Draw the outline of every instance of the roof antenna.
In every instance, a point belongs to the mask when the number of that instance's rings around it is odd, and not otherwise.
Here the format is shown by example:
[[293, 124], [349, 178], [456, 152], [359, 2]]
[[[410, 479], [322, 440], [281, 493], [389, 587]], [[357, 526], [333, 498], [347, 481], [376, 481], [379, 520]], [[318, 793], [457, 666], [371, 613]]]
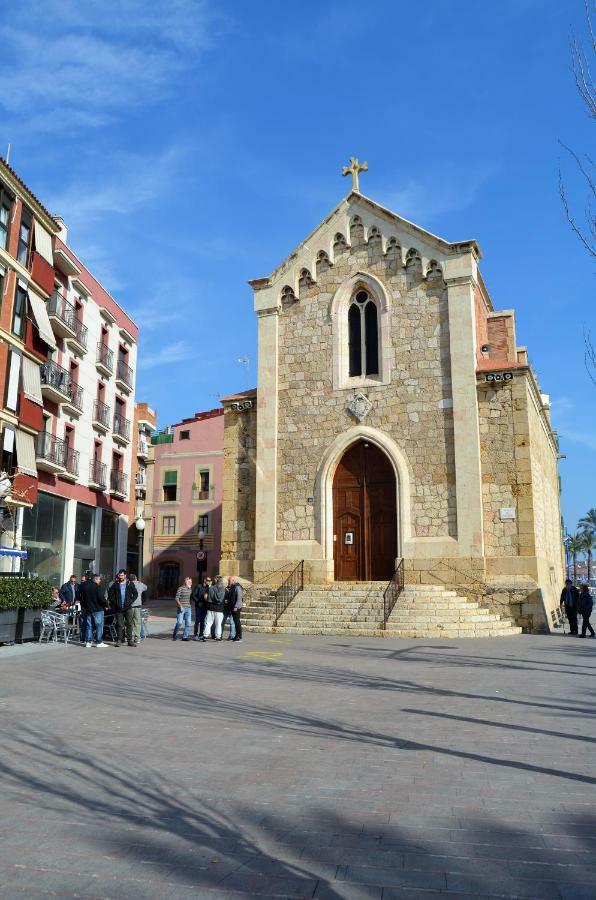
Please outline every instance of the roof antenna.
[[8, 143], [6, 155], [5, 160], [6, 164], [9, 164], [10, 154], [11, 149], [11, 145], [12, 144]]

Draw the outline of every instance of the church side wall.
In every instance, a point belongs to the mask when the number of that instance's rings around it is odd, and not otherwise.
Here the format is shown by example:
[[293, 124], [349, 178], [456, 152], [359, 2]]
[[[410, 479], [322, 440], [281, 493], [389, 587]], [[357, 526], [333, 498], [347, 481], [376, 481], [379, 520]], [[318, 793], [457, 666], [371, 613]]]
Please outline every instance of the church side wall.
[[256, 428], [257, 412], [255, 408], [236, 411], [227, 406], [224, 415], [224, 479], [222, 513], [222, 531], [221, 570], [227, 575], [235, 575], [252, 580], [255, 551], [255, 502], [256, 480]]
[[325, 452], [336, 436], [356, 423], [344, 407], [355, 392], [351, 389], [332, 389], [332, 326], [329, 314], [330, 302], [339, 285], [357, 272], [367, 271], [381, 279], [392, 299], [391, 338], [394, 363], [390, 385], [367, 386], [361, 390], [373, 404], [364, 424], [388, 433], [404, 453], [410, 467], [412, 535], [416, 537], [456, 537], [457, 533], [449, 341], [446, 291], [442, 283], [409, 280], [394, 251], [382, 256], [380, 248], [362, 243], [338, 256], [334, 265], [317, 274], [317, 284], [302, 288], [298, 301], [283, 305], [279, 320], [278, 441], [278, 502], [277, 539], [281, 541], [321, 540], [315, 529], [315, 508], [307, 499], [314, 495], [316, 474]]

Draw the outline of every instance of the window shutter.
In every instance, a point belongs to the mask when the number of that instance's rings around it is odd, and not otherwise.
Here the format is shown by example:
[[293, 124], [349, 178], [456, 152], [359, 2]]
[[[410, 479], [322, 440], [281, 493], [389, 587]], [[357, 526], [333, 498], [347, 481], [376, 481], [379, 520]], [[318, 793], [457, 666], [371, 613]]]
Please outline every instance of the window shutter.
[[164, 474], [164, 478], [163, 485], [177, 485], [177, 471], [166, 471]]
[[6, 407], [13, 412], [16, 411], [18, 403], [19, 381], [21, 358], [20, 354], [15, 351], [10, 351], [10, 365], [6, 403]]
[[46, 304], [44, 300], [31, 291], [28, 292], [31, 310], [41, 338], [51, 349], [56, 349], [56, 344], [51, 325], [49, 319]]
[[23, 356], [23, 376], [22, 380], [23, 386], [23, 390], [25, 397], [43, 407], [43, 400], [41, 391], [40, 370], [40, 366], [27, 357]]
[[36, 455], [34, 439], [32, 435], [17, 428], [16, 433], [17, 466], [20, 471], [34, 477], [38, 475], [36, 464]]
[[50, 235], [36, 219], [35, 224], [35, 247], [37, 252], [53, 267], [54, 264], [53, 259], [52, 240]]

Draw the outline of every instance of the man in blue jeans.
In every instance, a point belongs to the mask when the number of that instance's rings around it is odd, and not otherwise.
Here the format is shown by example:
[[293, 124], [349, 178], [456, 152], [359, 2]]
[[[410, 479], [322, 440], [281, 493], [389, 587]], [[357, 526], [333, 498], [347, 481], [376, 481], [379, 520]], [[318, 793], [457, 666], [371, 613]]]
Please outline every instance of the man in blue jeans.
[[86, 617], [86, 635], [85, 648], [92, 647], [93, 632], [95, 632], [96, 642], [96, 647], [101, 648], [107, 647], [103, 640], [105, 603], [100, 586], [100, 575], [93, 575], [88, 571], [85, 581], [80, 585], [79, 596], [82, 610]]
[[178, 588], [175, 599], [178, 608], [177, 613], [177, 619], [173, 634], [173, 641], [177, 639], [179, 629], [184, 625], [184, 629], [182, 639], [184, 641], [188, 641], [190, 632], [191, 622], [191, 608], [192, 580], [190, 577], [186, 577], [182, 586]]

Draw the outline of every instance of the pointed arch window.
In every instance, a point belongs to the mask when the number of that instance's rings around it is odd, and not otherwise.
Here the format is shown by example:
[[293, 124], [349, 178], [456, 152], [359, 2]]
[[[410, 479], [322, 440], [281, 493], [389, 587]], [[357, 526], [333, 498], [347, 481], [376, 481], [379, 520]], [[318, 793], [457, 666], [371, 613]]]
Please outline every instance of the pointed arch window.
[[379, 374], [379, 349], [378, 316], [377, 304], [367, 291], [360, 289], [353, 296], [348, 311], [349, 363], [349, 377], [358, 377]]

